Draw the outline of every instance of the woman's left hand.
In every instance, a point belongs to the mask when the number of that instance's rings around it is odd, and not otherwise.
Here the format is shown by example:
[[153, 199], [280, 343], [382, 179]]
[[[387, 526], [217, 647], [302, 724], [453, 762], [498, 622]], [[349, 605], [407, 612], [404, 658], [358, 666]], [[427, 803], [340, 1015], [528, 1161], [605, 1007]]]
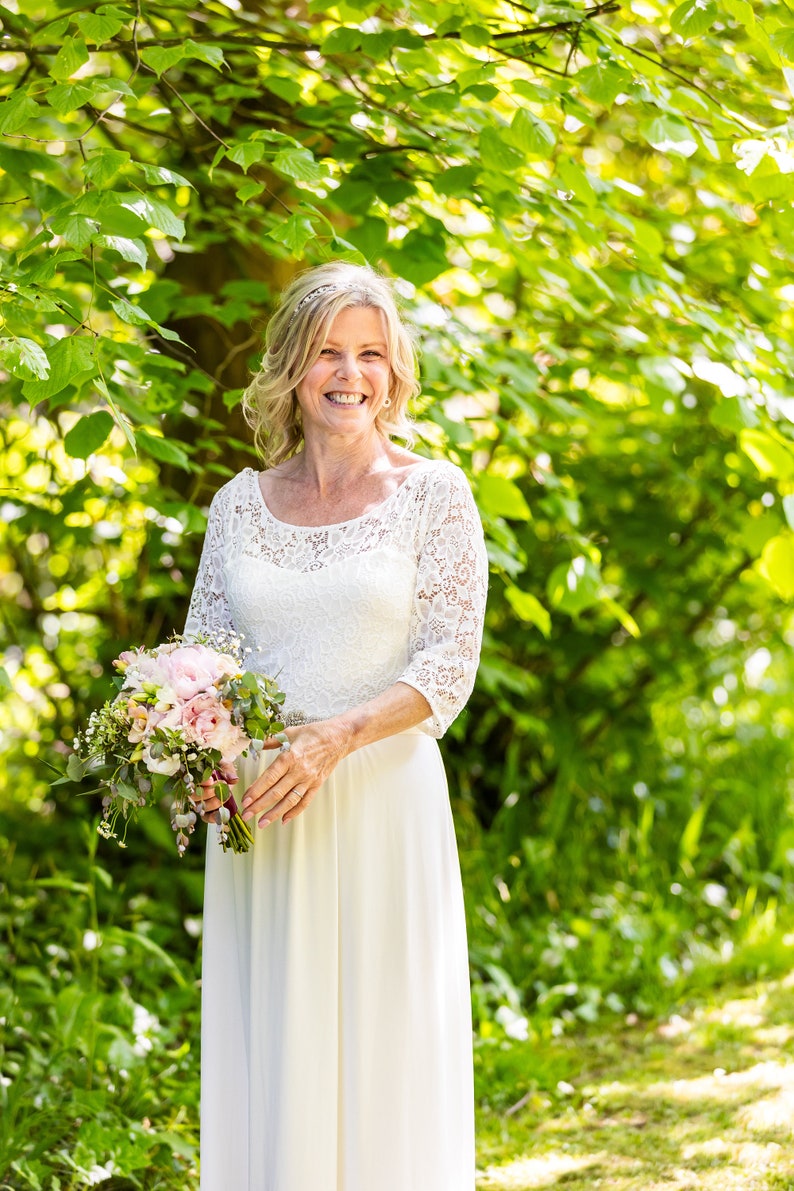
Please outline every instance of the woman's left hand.
[[[279, 818], [285, 824], [304, 811], [312, 801], [319, 788], [347, 753], [347, 734], [342, 726], [334, 725], [333, 721], [320, 721], [287, 729], [286, 733], [290, 746], [289, 751], [282, 751], [247, 790], [241, 804], [242, 817], [246, 821], [258, 815], [262, 816], [257, 823], [261, 829]], [[274, 748], [279, 746], [275, 741], [266, 743], [265, 747]]]

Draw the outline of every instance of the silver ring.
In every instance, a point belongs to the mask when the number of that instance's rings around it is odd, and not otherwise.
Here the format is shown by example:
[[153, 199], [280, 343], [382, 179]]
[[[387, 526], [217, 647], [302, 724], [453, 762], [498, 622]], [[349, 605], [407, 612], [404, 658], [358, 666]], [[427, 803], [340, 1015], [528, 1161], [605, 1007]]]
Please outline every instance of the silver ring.
[[297, 788], [293, 788], [291, 792], [298, 795], [299, 799], [301, 799], [305, 796], [305, 792]]

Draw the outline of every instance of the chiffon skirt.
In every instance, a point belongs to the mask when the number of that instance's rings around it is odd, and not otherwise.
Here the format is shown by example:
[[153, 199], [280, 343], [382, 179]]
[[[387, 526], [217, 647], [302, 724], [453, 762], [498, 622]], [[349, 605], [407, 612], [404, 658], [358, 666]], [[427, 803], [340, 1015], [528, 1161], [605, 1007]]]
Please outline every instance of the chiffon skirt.
[[[470, 997], [461, 878], [445, 777], [437, 743], [423, 734], [409, 731], [360, 749], [341, 762], [305, 812], [286, 826], [276, 823], [256, 833], [254, 849], [242, 856], [222, 853], [213, 827], [209, 831], [205, 898], [202, 1013], [201, 1191], [473, 1191], [475, 1171]], [[240, 796], [258, 771], [249, 764], [238, 785]]]

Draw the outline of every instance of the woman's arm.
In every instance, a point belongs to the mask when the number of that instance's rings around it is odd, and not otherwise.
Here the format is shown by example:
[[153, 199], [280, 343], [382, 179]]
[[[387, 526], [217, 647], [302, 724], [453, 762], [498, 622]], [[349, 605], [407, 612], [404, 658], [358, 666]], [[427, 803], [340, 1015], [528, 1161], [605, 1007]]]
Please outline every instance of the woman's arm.
[[264, 827], [279, 818], [286, 823], [306, 809], [323, 783], [341, 760], [357, 749], [413, 727], [428, 718], [431, 710], [428, 701], [416, 689], [401, 682], [396, 682], [376, 697], [346, 712], [328, 719], [287, 729], [290, 749], [279, 754], [247, 791], [242, 803], [243, 818], [247, 820], [261, 814], [258, 825]]

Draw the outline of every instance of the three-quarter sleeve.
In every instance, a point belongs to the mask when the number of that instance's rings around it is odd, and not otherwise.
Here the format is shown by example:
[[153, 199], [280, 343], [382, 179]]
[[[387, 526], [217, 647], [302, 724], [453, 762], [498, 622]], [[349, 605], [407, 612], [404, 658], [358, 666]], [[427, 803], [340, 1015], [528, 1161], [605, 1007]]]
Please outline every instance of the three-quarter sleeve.
[[215, 496], [210, 506], [207, 529], [183, 635], [191, 638], [198, 634], [221, 635], [234, 632], [234, 625], [225, 590], [224, 565], [225, 554], [224, 527], [228, 522], [225, 490], [221, 489]]
[[480, 518], [465, 475], [450, 464], [435, 473], [425, 499], [419, 545], [418, 570], [410, 630], [410, 663], [398, 679], [418, 690], [429, 702], [433, 716], [422, 725], [430, 735], [441, 737], [469, 699], [473, 687], [480, 653], [487, 588], [488, 566]]

